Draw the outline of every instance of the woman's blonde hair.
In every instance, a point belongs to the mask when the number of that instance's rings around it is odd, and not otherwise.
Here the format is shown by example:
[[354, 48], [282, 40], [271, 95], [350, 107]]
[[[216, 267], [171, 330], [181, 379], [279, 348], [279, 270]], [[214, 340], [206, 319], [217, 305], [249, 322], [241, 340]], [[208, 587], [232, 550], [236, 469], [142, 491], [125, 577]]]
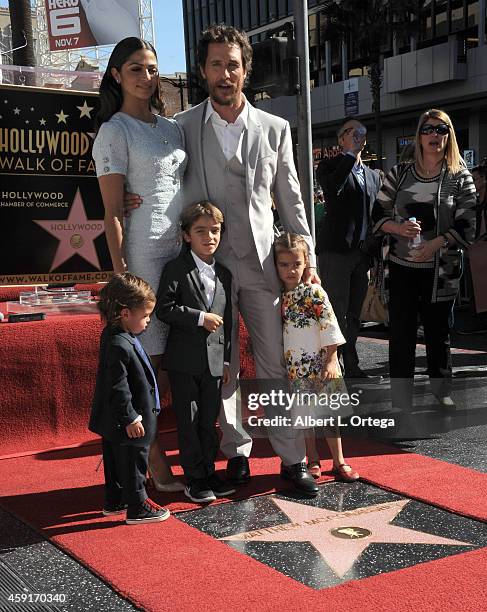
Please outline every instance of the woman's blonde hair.
[[414, 160], [419, 169], [424, 169], [424, 165], [423, 152], [421, 144], [421, 136], [420, 131], [423, 125], [427, 123], [428, 119], [437, 119], [449, 126], [449, 136], [447, 140], [444, 157], [447, 166], [447, 170], [450, 174], [454, 174], [462, 169], [464, 166], [459, 150], [452, 122], [449, 116], [444, 111], [437, 109], [429, 109], [420, 116], [416, 132], [415, 141], [416, 144], [414, 154]]
[[282, 233], [274, 240], [274, 255], [276, 260], [278, 254], [284, 252], [292, 252], [290, 253], [302, 252], [304, 256], [305, 262], [309, 262], [309, 251], [308, 244], [302, 236], [294, 233]]

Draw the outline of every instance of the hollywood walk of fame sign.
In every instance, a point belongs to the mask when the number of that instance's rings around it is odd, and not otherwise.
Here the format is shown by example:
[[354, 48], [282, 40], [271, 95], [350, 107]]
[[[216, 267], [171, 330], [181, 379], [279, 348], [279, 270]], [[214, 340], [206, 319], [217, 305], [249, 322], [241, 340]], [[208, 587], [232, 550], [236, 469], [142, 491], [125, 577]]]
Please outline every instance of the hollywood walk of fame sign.
[[340, 578], [344, 577], [364, 551], [373, 543], [387, 544], [417, 544], [471, 547], [472, 543], [444, 537], [395, 525], [391, 523], [396, 517], [410, 502], [406, 499], [378, 504], [341, 512], [311, 506], [275, 497], [271, 501], [289, 518], [289, 522], [219, 538], [224, 541], [236, 543], [263, 542], [308, 542], [315, 548], [327, 565]]
[[0, 270], [0, 284], [20, 284], [94, 282], [107, 280], [111, 275], [112, 266], [104, 233], [104, 210], [91, 152], [94, 134], [94, 121], [98, 106], [98, 94], [18, 86], [0, 85]]

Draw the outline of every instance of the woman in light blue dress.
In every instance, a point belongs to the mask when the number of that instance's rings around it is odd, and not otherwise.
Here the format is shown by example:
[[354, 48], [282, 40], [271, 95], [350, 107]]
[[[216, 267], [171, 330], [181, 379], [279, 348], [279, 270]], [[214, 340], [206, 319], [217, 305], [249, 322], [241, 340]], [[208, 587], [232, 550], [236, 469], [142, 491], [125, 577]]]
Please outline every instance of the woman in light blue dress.
[[[93, 147], [93, 155], [105, 210], [104, 222], [107, 241], [115, 273], [129, 271], [145, 279], [156, 293], [162, 270], [166, 263], [178, 255], [181, 245], [179, 218], [182, 208], [181, 183], [186, 163], [182, 132], [175, 121], [161, 116], [164, 109], [161, 94], [156, 52], [151, 44], [138, 38], [130, 37], [118, 43], [112, 53], [100, 87], [100, 110], [97, 116], [97, 134]], [[168, 327], [153, 316], [147, 330], [139, 337], [158, 374], [160, 383], [163, 378], [160, 367], [168, 332]], [[159, 490], [178, 490], [185, 487], [174, 481], [157, 441], [151, 448], [149, 459], [154, 483]], [[123, 198], [125, 190], [140, 194], [143, 203], [125, 220], [123, 214]], [[166, 385], [162, 382], [159, 386], [163, 394]]]

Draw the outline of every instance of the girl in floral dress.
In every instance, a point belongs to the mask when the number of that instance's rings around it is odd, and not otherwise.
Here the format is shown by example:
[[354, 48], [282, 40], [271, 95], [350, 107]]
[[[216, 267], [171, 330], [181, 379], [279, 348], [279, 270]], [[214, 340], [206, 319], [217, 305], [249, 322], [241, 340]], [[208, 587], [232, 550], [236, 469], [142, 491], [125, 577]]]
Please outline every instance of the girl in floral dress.
[[[277, 238], [274, 244], [275, 259], [278, 275], [284, 287], [282, 306], [284, 353], [288, 377], [294, 391], [326, 394], [329, 399], [334, 394], [347, 393], [337, 358], [337, 346], [345, 342], [327, 295], [320, 285], [302, 283], [303, 272], [309, 264], [308, 247], [305, 241], [299, 234], [285, 233]], [[333, 459], [333, 467], [332, 472], [338, 479], [350, 482], [357, 480], [360, 476], [344, 461], [341, 438], [337, 427], [331, 435], [325, 437]], [[315, 430], [309, 427], [306, 437], [306, 445], [309, 471], [317, 479], [321, 474], [320, 458], [316, 447]], [[318, 410], [322, 410], [321, 406], [308, 406], [308, 414], [313, 417], [322, 418], [325, 413], [318, 414]], [[340, 414], [329, 405], [328, 416]]]

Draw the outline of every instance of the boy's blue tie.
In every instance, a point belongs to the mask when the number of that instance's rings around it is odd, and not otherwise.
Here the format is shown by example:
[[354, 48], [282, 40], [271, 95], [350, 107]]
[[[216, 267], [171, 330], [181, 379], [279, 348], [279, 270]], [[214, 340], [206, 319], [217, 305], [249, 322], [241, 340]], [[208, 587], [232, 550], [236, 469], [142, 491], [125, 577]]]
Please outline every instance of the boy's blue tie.
[[160, 401], [158, 389], [156, 376], [149, 358], [146, 353], [141, 343], [138, 338], [134, 336], [134, 343], [140, 355], [151, 372], [154, 384], [156, 407], [155, 411], [158, 415], [161, 409], [160, 405]]

